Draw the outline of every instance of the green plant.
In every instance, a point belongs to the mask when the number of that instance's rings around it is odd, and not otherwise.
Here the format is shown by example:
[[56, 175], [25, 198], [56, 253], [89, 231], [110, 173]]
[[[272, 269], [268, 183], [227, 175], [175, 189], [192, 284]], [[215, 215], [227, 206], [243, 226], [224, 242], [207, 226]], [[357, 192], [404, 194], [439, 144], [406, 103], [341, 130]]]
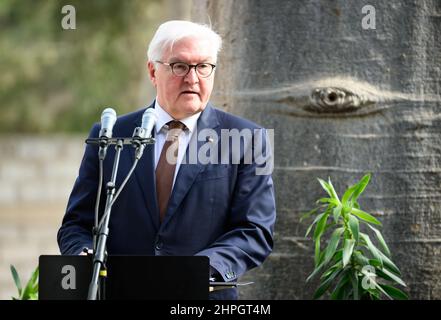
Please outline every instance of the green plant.
[[[317, 179], [329, 197], [319, 199], [316, 203], [321, 205], [302, 216], [301, 221], [315, 215], [315, 218], [307, 230], [305, 237], [310, 233], [314, 226], [313, 240], [315, 245], [314, 271], [307, 277], [307, 282], [321, 273], [319, 286], [314, 294], [314, 300], [328, 292], [331, 299], [381, 299], [385, 297], [392, 299], [408, 299], [407, 294], [394, 286], [397, 284], [407, 286], [401, 278], [400, 269], [392, 262], [390, 251], [381, 233], [374, 225], [382, 226], [380, 222], [370, 214], [361, 210], [357, 200], [369, 182], [371, 175], [367, 174], [357, 183], [346, 190], [341, 200], [339, 198], [330, 180]], [[368, 233], [362, 232], [362, 228], [374, 234], [379, 246], [375, 245]], [[328, 245], [322, 251], [321, 244], [329, 237]]]
[[18, 291], [19, 296], [17, 297], [12, 297], [13, 300], [37, 300], [38, 298], [38, 282], [39, 268], [37, 267], [33, 272], [31, 276], [24, 289], [22, 288], [22, 284], [19, 276], [14, 266], [12, 264], [10, 267], [13, 278]]

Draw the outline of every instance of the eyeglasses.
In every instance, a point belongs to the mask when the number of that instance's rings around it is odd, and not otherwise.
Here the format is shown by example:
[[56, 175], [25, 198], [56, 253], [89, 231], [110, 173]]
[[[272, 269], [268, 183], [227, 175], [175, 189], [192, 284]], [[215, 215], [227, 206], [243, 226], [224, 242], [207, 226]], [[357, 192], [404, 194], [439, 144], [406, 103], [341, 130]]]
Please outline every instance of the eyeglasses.
[[191, 68], [194, 68], [196, 72], [199, 76], [204, 78], [209, 77], [212, 73], [216, 65], [208, 63], [201, 63], [194, 65], [192, 65], [182, 62], [167, 63], [160, 61], [154, 61], [156, 62], [170, 67], [174, 75], [180, 77], [184, 77], [190, 72]]

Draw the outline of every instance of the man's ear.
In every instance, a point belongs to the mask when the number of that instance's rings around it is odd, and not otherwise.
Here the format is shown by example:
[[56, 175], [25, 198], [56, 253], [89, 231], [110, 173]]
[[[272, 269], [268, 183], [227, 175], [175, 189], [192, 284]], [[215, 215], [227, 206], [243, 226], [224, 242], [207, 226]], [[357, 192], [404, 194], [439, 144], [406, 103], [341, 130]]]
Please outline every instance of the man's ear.
[[156, 88], [156, 73], [155, 67], [153, 62], [149, 61], [148, 60], [147, 66], [149, 77], [154, 87]]

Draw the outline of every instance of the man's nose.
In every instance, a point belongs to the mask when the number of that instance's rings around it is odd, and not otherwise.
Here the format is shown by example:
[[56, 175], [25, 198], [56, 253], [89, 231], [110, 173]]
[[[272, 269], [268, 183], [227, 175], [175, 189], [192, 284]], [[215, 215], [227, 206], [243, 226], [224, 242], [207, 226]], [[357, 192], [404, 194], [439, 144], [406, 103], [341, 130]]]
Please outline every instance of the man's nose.
[[191, 67], [187, 75], [184, 77], [184, 81], [190, 83], [197, 83], [199, 82], [199, 78], [195, 67]]

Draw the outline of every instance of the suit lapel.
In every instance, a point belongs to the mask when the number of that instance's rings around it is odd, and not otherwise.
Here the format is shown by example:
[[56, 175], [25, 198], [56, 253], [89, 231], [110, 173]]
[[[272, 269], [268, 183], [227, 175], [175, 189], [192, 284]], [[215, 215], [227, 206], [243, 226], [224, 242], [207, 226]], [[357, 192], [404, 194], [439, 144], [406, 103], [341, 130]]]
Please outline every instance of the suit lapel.
[[[166, 214], [162, 225], [165, 225], [171, 218], [190, 189], [200, 171], [203, 169], [204, 165], [198, 162], [194, 164], [195, 163], [190, 162], [186, 164], [181, 164], [175, 182], [169, 202]], [[204, 129], [215, 129], [219, 124], [216, 114], [210, 105], [207, 105], [198, 120], [197, 125], [187, 148], [185, 158], [191, 160], [190, 153], [196, 152], [196, 156], [201, 146], [207, 142], [205, 141], [198, 141], [198, 132]], [[193, 150], [195, 145], [197, 150]]]
[[[154, 144], [148, 144], [145, 149], [143, 155], [139, 161], [137, 166], [134, 172], [137, 181], [142, 192], [144, 202], [150, 214], [153, 224], [158, 231], [159, 227], [159, 210], [157, 204], [156, 188], [155, 185], [156, 184], [155, 177], [155, 149]], [[141, 123], [141, 118], [136, 120], [135, 125], [140, 127]], [[132, 163], [135, 159], [135, 153], [131, 151]], [[150, 107], [154, 107], [154, 101]], [[155, 135], [155, 130], [153, 130], [152, 134]]]

